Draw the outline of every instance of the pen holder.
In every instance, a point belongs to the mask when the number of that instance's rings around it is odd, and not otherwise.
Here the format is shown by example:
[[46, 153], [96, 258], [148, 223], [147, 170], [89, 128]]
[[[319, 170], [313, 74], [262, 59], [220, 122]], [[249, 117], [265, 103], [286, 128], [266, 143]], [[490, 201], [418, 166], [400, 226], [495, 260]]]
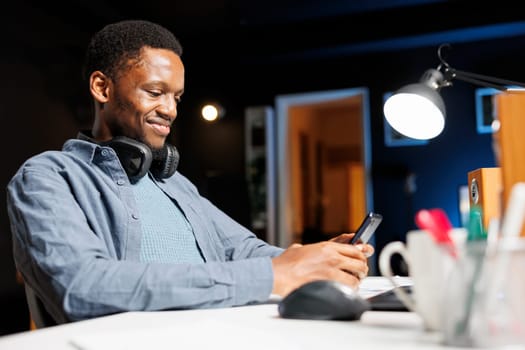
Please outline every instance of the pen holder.
[[473, 345], [480, 347], [501, 348], [515, 346], [520, 349], [524, 347], [525, 341], [525, 237], [518, 237], [501, 238], [496, 244], [494, 248], [488, 247], [487, 261], [479, 285], [479, 292], [474, 301], [471, 328], [470, 332], [476, 341]]
[[479, 296], [479, 289], [484, 265], [487, 242], [484, 240], [467, 241], [463, 248], [458, 251], [456, 263], [449, 275], [447, 286], [444, 289], [443, 302], [443, 323], [442, 327], [444, 344], [449, 346], [468, 347], [473, 346], [474, 341], [474, 337], [471, 331], [472, 318], [476, 301]]

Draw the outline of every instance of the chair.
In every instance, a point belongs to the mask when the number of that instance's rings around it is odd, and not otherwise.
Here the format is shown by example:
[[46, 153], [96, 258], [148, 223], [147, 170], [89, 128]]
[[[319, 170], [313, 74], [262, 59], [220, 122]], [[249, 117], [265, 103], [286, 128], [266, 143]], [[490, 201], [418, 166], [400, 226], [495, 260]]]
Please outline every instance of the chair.
[[31, 329], [38, 329], [55, 325], [57, 325], [57, 323], [46, 310], [42, 302], [35, 293], [33, 289], [26, 283], [24, 284], [25, 290], [26, 299], [28, 306], [29, 310], [31, 319]]

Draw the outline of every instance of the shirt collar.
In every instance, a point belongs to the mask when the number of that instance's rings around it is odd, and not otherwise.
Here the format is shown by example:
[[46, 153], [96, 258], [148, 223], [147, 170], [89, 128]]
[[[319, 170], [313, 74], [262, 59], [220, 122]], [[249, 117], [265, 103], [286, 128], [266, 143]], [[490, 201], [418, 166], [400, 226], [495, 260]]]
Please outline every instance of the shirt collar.
[[95, 143], [82, 139], [70, 139], [65, 142], [62, 150], [65, 152], [69, 152], [73, 153], [80, 158], [87, 162], [91, 163], [94, 159], [97, 152], [102, 147]]

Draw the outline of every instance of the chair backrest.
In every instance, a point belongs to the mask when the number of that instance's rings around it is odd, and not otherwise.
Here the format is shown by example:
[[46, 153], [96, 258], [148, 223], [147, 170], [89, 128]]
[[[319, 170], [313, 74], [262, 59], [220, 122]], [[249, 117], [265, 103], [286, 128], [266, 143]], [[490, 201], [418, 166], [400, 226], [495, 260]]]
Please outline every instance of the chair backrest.
[[58, 324], [53, 318], [47, 311], [44, 306], [42, 302], [38, 297], [30, 286], [26, 282], [24, 285], [26, 298], [31, 318], [33, 322], [37, 329], [52, 326]]

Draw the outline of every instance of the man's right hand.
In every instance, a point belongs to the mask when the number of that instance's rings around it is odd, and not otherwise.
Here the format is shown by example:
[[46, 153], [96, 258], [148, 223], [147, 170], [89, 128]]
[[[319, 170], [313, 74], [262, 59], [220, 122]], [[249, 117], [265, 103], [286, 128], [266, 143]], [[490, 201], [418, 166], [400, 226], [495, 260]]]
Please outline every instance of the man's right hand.
[[331, 241], [326, 241], [318, 243], [305, 245], [295, 244], [288, 248], [280, 255], [272, 259], [272, 263], [274, 275], [274, 281], [272, 293], [283, 297], [295, 289], [304, 284], [311, 281], [324, 279], [333, 280], [343, 283], [355, 288], [359, 285], [361, 279], [367, 275], [368, 271], [367, 258], [358, 246]]

